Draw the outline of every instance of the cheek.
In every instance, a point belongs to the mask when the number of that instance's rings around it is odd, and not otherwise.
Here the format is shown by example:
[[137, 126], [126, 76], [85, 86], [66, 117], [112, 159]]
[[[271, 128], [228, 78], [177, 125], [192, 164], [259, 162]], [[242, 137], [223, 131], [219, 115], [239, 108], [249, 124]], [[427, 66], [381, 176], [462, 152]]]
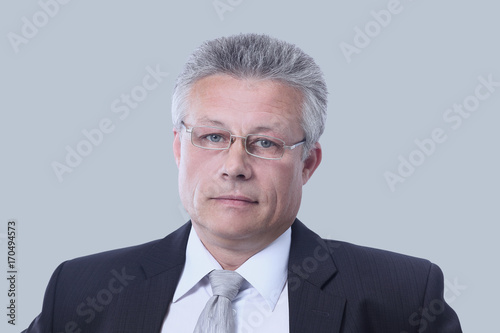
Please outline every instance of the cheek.
[[179, 186], [180, 194], [183, 198], [183, 201], [191, 203], [194, 205], [196, 201], [203, 198], [204, 194], [213, 182], [215, 171], [214, 167], [217, 165], [216, 161], [211, 157], [196, 151], [197, 148], [193, 147], [195, 150], [191, 150], [192, 147], [188, 147], [182, 150], [183, 154], [179, 166]]
[[302, 183], [302, 177], [300, 168], [290, 168], [289, 166], [278, 169], [273, 178], [274, 182], [269, 182], [274, 185], [274, 192], [275, 192], [279, 202], [278, 203], [279, 205], [288, 206], [295, 204], [296, 200], [300, 200], [301, 195]]
[[186, 148], [182, 147], [182, 157], [180, 161], [179, 168], [179, 188], [181, 196], [184, 196], [184, 200], [192, 201], [195, 190], [200, 177], [199, 166], [202, 161], [198, 161], [198, 159], [195, 154], [191, 154]]

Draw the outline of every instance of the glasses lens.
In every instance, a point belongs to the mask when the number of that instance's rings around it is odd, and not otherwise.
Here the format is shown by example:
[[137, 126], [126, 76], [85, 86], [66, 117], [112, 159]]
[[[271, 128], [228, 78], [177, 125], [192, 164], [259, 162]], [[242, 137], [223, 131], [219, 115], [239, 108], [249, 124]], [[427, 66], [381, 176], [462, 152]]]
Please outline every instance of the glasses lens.
[[249, 135], [246, 142], [246, 148], [248, 152], [256, 156], [265, 158], [269, 158], [273, 159], [282, 157], [284, 152], [284, 142], [277, 138], [261, 135]]
[[230, 144], [230, 132], [221, 129], [210, 127], [193, 127], [191, 134], [191, 138], [192, 142], [195, 146], [207, 149], [227, 149]]

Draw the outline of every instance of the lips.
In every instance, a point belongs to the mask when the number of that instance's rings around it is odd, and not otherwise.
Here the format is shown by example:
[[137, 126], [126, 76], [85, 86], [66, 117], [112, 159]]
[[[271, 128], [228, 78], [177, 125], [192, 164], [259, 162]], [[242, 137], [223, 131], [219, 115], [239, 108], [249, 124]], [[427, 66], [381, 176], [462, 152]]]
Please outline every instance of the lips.
[[223, 195], [214, 198], [212, 199], [219, 200], [229, 202], [240, 203], [238, 202], [244, 203], [246, 203], [255, 204], [259, 202], [250, 198], [245, 196], [237, 195]]

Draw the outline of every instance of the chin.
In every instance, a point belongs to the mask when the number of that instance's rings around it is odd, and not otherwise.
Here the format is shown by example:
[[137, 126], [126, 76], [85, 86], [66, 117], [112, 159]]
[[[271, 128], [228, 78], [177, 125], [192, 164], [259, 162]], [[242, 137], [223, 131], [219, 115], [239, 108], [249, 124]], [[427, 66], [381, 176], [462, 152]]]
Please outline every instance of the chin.
[[216, 234], [223, 238], [232, 239], [242, 239], [250, 237], [255, 234], [259, 233], [260, 229], [255, 223], [255, 219], [239, 219], [236, 217], [232, 219], [225, 216], [224, 218], [218, 219], [217, 218], [216, 222], [210, 225], [211, 232]]

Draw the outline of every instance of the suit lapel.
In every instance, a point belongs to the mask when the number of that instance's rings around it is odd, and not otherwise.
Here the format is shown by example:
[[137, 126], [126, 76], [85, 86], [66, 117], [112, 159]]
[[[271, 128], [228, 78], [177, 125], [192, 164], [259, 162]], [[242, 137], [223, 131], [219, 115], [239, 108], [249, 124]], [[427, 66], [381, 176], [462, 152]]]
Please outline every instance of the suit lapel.
[[[326, 290], [326, 286], [334, 277], [337, 270], [326, 245], [321, 238], [303, 225], [300, 221], [296, 220], [292, 226], [292, 238], [288, 268], [289, 313], [290, 319], [290, 333], [314, 332], [319, 333], [336, 333], [340, 332], [345, 303], [345, 299], [334, 295]], [[127, 291], [134, 300], [121, 322], [122, 331], [133, 331], [160, 332], [164, 320], [185, 264], [185, 251], [191, 226], [190, 221], [182, 227], [162, 240], [139, 258], [140, 264], [145, 276], [135, 283], [131, 283]]]
[[134, 299], [133, 309], [123, 323], [124, 331], [160, 332], [164, 320], [185, 264], [185, 250], [187, 245], [187, 241], [191, 227], [190, 221], [182, 227], [162, 240], [142, 256], [139, 261], [146, 277], [134, 284], [133, 290], [131, 289]]
[[289, 310], [290, 320], [290, 333], [308, 332], [323, 333], [336, 333], [340, 332], [344, 310], [346, 300], [329, 292], [326, 287], [334, 277], [337, 271], [329, 250], [321, 238], [303, 225], [300, 221], [296, 220], [292, 226], [292, 238], [288, 269]]

